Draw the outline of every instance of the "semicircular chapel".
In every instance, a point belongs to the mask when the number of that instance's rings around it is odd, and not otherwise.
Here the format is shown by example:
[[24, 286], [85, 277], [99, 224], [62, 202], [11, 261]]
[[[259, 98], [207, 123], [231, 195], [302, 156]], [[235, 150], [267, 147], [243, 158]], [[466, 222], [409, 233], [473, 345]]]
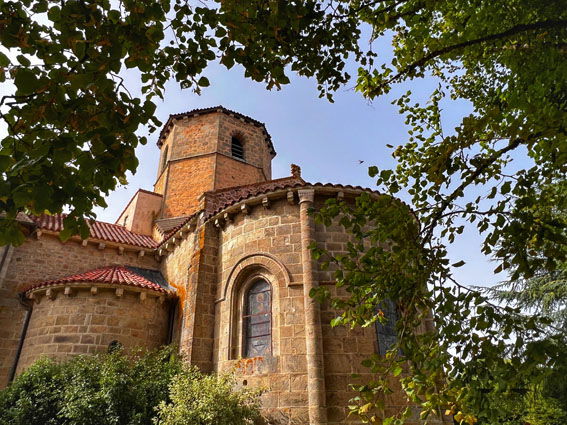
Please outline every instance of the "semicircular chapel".
[[[346, 251], [350, 236], [338, 225], [325, 226], [314, 223], [310, 210], [320, 208], [327, 199], [340, 198], [349, 202], [362, 193], [378, 194], [360, 187], [304, 181], [299, 167], [292, 164], [290, 177], [272, 179], [271, 162], [277, 152], [264, 123], [220, 106], [171, 115], [158, 136], [156, 155], [160, 158], [153, 190], [139, 189], [113, 224], [89, 220], [90, 235], [86, 240], [75, 236], [63, 244], [58, 237], [63, 228], [63, 216], [18, 216], [28, 238], [20, 247], [3, 247], [0, 268], [0, 323], [0, 386], [4, 386], [42, 354], [58, 358], [113, 349], [118, 345], [128, 348], [153, 347], [172, 342], [178, 345], [188, 361], [207, 372], [234, 371], [241, 385], [264, 387], [261, 409], [271, 424], [339, 424], [356, 422], [346, 407], [354, 393], [349, 389], [352, 374], [368, 375], [369, 371], [360, 364], [368, 355], [384, 353], [392, 334], [386, 329], [371, 327], [354, 329], [332, 328], [329, 323], [336, 313], [326, 305], [320, 305], [308, 296], [311, 289], [322, 284], [336, 292], [331, 272], [320, 270], [312, 259], [309, 245], [314, 241], [334, 253]], [[403, 397], [395, 392], [386, 401], [387, 407], [397, 408], [404, 404]]]

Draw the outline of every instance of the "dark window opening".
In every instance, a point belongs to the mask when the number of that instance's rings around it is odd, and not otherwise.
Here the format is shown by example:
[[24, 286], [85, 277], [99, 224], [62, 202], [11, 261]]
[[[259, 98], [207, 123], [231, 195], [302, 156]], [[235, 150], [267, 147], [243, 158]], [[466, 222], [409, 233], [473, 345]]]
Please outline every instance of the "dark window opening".
[[244, 160], [244, 150], [242, 142], [236, 137], [232, 137], [232, 143], [231, 141], [232, 151], [232, 156], [239, 159]]
[[387, 299], [378, 305], [378, 310], [383, 312], [386, 322], [384, 323], [376, 322], [376, 329], [378, 348], [378, 353], [383, 357], [389, 349], [390, 350], [397, 341], [396, 324], [399, 318], [399, 316], [395, 305], [391, 300]]
[[245, 302], [243, 320], [243, 327], [244, 357], [254, 357], [268, 355], [272, 353], [271, 328], [271, 289], [269, 283], [264, 280], [259, 280], [252, 285], [245, 294]]
[[107, 351], [109, 352], [107, 353], [112, 353], [120, 351], [123, 347], [122, 343], [117, 340], [114, 340], [109, 343]]

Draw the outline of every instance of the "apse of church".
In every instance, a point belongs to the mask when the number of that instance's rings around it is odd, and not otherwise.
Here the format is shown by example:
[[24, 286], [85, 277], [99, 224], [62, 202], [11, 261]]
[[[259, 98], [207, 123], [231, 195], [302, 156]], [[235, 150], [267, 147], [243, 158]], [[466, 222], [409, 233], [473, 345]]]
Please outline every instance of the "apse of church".
[[[271, 179], [271, 161], [277, 153], [264, 124], [244, 115], [219, 106], [170, 116], [157, 140], [160, 158], [153, 191], [140, 189], [128, 203], [115, 223], [89, 222], [91, 231], [88, 239], [73, 238], [63, 244], [57, 237], [63, 226], [63, 216], [21, 216], [21, 222], [29, 237], [22, 246], [4, 248], [0, 272], [0, 385], [4, 385], [42, 355], [63, 359], [76, 354], [106, 351], [110, 345], [119, 343], [126, 349], [176, 343], [189, 362], [208, 372], [233, 371], [242, 386], [259, 386], [266, 390], [262, 397], [263, 414], [274, 424], [329, 424], [356, 423], [355, 418], [347, 417], [347, 403], [354, 394], [349, 388], [354, 372], [368, 378], [368, 370], [360, 364], [366, 356], [384, 351], [386, 331], [370, 327], [357, 329], [331, 328], [329, 322], [337, 313], [309, 298], [310, 289], [324, 284], [336, 294], [331, 272], [321, 271], [312, 260], [309, 245], [313, 240], [334, 253], [345, 252], [349, 237], [339, 225], [324, 226], [315, 224], [308, 210], [320, 207], [328, 198], [341, 198], [348, 202], [369, 189], [336, 184], [309, 183], [302, 179], [299, 167], [293, 164], [289, 177]], [[405, 405], [400, 393], [393, 393], [386, 402], [393, 409]]]

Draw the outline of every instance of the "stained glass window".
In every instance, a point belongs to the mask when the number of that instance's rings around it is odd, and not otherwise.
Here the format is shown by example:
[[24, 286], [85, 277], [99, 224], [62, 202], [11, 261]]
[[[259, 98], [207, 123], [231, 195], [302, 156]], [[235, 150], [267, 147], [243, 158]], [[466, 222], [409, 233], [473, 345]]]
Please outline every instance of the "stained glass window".
[[253, 284], [246, 293], [245, 298], [245, 306], [243, 320], [243, 327], [244, 333], [243, 337], [244, 347], [244, 357], [253, 357], [271, 354], [271, 289], [269, 283], [264, 280], [259, 280]]
[[384, 356], [389, 349], [395, 344], [397, 339], [396, 328], [396, 323], [399, 317], [395, 304], [391, 300], [387, 299], [382, 302], [377, 308], [382, 311], [387, 321], [384, 323], [376, 322], [376, 331], [378, 343], [378, 353], [383, 356]]

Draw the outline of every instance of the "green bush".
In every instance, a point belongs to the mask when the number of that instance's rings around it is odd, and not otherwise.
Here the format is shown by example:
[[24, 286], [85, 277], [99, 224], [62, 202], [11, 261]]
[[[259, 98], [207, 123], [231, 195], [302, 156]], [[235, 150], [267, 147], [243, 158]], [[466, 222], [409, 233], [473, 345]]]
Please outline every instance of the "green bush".
[[38, 361], [17, 378], [9, 387], [0, 392], [0, 425], [181, 425], [186, 424], [197, 425], [248, 424], [259, 417], [257, 392], [234, 390], [233, 380], [227, 376], [216, 377], [202, 374], [192, 367], [184, 366], [172, 347], [156, 351], [126, 355], [120, 350], [113, 353], [90, 356], [77, 356], [65, 362], [58, 362], [45, 358]]
[[260, 420], [259, 407], [260, 390], [234, 389], [234, 379], [229, 375], [205, 375], [201, 373], [194, 367], [184, 367], [184, 372], [174, 377], [170, 390], [170, 402], [162, 401], [158, 408], [158, 417], [155, 422], [158, 425], [248, 425]]
[[92, 425], [133, 425], [152, 424], [152, 419], [155, 415], [155, 406], [168, 397], [168, 387], [173, 376], [181, 371], [181, 363], [170, 347], [157, 351], [142, 353], [126, 356], [121, 352], [91, 356], [77, 356], [68, 361], [59, 363], [49, 359], [41, 359], [29, 368], [6, 389], [0, 392], [0, 424], [20, 425], [57, 425], [61, 424]]

